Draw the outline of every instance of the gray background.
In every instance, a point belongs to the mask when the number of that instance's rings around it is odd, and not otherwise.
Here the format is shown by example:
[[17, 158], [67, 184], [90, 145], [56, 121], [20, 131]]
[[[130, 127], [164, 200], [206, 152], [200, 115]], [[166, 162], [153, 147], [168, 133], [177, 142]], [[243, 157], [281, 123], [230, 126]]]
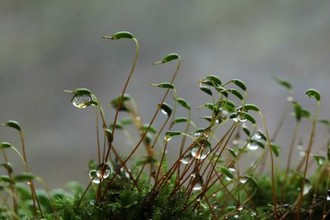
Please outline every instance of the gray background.
[[[201, 114], [197, 107], [208, 100], [206, 95], [201, 93], [198, 88], [198, 80], [208, 74], [217, 74], [224, 82], [235, 77], [247, 82], [249, 94], [248, 101], [258, 104], [268, 119], [269, 130], [273, 131], [285, 105], [285, 100], [288, 93], [274, 82], [274, 76], [287, 79], [294, 85], [297, 99], [314, 112], [313, 101], [305, 97], [304, 93], [307, 88], [316, 88], [323, 94], [321, 117], [328, 117], [329, 101], [330, 59], [330, 1], [318, 1], [284, 0], [272, 1], [250, 0], [246, 1], [230, 0], [226, 1], [170, 0], [157, 1], [153, 0], [108, 0], [90, 1], [82, 0], [60, 1], [35, 1], [1, 0], [0, 7], [0, 89], [1, 98], [0, 123], [12, 119], [19, 121], [24, 129], [30, 164], [34, 173], [43, 177], [51, 187], [60, 187], [70, 180], [88, 181], [87, 161], [96, 158], [95, 113], [92, 108], [81, 110], [74, 108], [70, 102], [71, 96], [62, 90], [80, 87], [88, 87], [97, 95], [105, 107], [109, 121], [114, 115], [107, 107], [110, 100], [119, 94], [130, 67], [134, 51], [134, 44], [129, 41], [105, 41], [101, 36], [127, 29], [139, 39], [141, 46], [141, 51], [136, 71], [127, 93], [133, 94], [145, 123], [149, 120], [163, 91], [147, 85], [152, 82], [168, 81], [175, 68], [175, 64], [156, 66], [150, 65], [170, 52], [177, 52], [183, 58], [181, 72], [176, 81], [179, 94], [192, 104], [196, 121]], [[11, 129], [0, 128], [0, 141], [9, 141], [14, 145], [19, 146], [18, 137]], [[287, 147], [294, 120], [289, 120], [279, 141], [283, 146], [283, 153]], [[124, 143], [118, 142], [120, 152], [125, 152]], [[12, 158], [19, 171], [20, 162]], [[319, 136], [324, 137], [325, 133], [320, 132]]]

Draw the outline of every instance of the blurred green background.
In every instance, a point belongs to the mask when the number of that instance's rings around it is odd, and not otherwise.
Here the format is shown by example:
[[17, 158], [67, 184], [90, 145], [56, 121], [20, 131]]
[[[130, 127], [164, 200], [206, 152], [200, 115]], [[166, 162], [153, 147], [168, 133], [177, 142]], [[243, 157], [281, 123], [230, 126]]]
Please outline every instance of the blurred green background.
[[[258, 105], [263, 111], [268, 119], [269, 130], [273, 132], [286, 102], [287, 91], [275, 83], [273, 76], [290, 80], [295, 87], [297, 99], [313, 110], [313, 102], [303, 94], [308, 87], [318, 89], [322, 95], [322, 107], [321, 116], [329, 118], [330, 100], [330, 41], [330, 1], [276, 0], [272, 1], [252, 0], [178, 0], [102, 0], [92, 1], [82, 0], [58, 1], [42, 0], [29, 1], [13, 0], [1, 0], [0, 5], [0, 87], [1, 100], [0, 123], [12, 119], [19, 121], [24, 129], [29, 159], [33, 172], [43, 177], [51, 187], [60, 187], [70, 180], [88, 181], [87, 161], [96, 158], [95, 112], [92, 108], [83, 110], [75, 109], [70, 102], [71, 96], [62, 91], [79, 87], [87, 87], [95, 93], [104, 105], [119, 94], [130, 67], [134, 51], [133, 43], [125, 40], [113, 42], [104, 40], [100, 36], [109, 35], [122, 30], [130, 31], [139, 39], [141, 46], [139, 62], [128, 92], [134, 95], [143, 119], [148, 122], [162, 93], [159, 89], [151, 88], [148, 84], [152, 82], [168, 81], [176, 64], [157, 66], [150, 65], [172, 51], [180, 54], [183, 59], [181, 73], [176, 81], [179, 94], [192, 104], [195, 119], [200, 115], [196, 109], [201, 104], [210, 100], [198, 90], [198, 80], [208, 74], [215, 74], [225, 81], [234, 78], [242, 79], [248, 86], [249, 96], [248, 100]], [[0, 128], [0, 141], [9, 141], [19, 147], [18, 136], [12, 130]], [[281, 140], [284, 146], [290, 142], [285, 137], [291, 133], [293, 123], [288, 123]], [[106, 107], [109, 121], [114, 114]], [[123, 153], [126, 149], [123, 143], [117, 146]]]

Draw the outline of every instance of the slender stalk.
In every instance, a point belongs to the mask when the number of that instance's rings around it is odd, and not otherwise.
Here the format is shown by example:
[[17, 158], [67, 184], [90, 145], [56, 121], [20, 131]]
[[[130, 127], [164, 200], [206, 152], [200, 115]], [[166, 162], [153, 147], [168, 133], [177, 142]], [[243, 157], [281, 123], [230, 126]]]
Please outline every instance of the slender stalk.
[[299, 219], [300, 217], [302, 204], [304, 196], [303, 191], [304, 193], [305, 182], [304, 180], [306, 179], [307, 171], [309, 163], [309, 160], [315, 136], [316, 130], [316, 126], [319, 115], [320, 109], [320, 101], [317, 101], [317, 107], [315, 116], [313, 120], [311, 133], [310, 136], [309, 141], [306, 152], [305, 157], [306, 157], [306, 161], [303, 174], [303, 179], [300, 192], [300, 197], [298, 203], [298, 212], [296, 216], [296, 219]]
[[[137, 63], [139, 51], [139, 44], [138, 40], [134, 37], [132, 39], [134, 42], [136, 47], [135, 54], [132, 66], [127, 79], [121, 93], [121, 97], [119, 100], [117, 109], [115, 113], [113, 125], [113, 129], [112, 131], [114, 137], [117, 121], [119, 113], [119, 111], [123, 103], [123, 98], [133, 74]], [[108, 150], [106, 154], [105, 161], [107, 161], [109, 157], [110, 149], [109, 147]]]
[[270, 138], [266, 122], [266, 120], [263, 114], [259, 111], [260, 116], [261, 116], [264, 127], [267, 140], [267, 144], [269, 149], [271, 160], [270, 159], [271, 167], [271, 171], [272, 189], [272, 196], [274, 208], [274, 211], [275, 219], [277, 219], [279, 218], [278, 214], [277, 205], [277, 199], [275, 178], [275, 174], [274, 161], [273, 154], [272, 145], [270, 141]]

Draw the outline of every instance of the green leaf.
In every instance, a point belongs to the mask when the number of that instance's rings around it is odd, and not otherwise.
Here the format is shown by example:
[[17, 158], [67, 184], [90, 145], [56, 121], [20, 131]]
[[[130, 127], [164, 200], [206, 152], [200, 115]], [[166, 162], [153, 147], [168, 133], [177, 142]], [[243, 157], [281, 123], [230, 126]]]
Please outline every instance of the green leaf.
[[297, 121], [300, 121], [301, 119], [305, 117], [305, 118], [309, 118], [310, 117], [310, 113], [305, 109], [303, 107], [302, 108], [300, 104], [296, 102], [292, 102], [294, 106], [295, 116]]
[[219, 166], [219, 171], [225, 175], [227, 177], [231, 179], [235, 178], [234, 177], [233, 173], [226, 167], [222, 166]]
[[36, 176], [31, 173], [27, 172], [24, 172], [14, 177], [14, 181], [17, 182], [24, 182], [33, 180], [35, 177]]
[[1, 142], [0, 145], [0, 149], [11, 148], [12, 146], [10, 143], [6, 142]]
[[118, 109], [120, 102], [121, 100], [121, 104], [119, 110], [120, 111], [129, 111], [129, 109], [125, 106], [125, 102], [129, 101], [131, 100], [131, 96], [127, 94], [124, 94], [124, 96], [120, 96], [115, 99], [111, 101], [111, 104], [114, 109]]
[[253, 111], [259, 112], [260, 111], [258, 107], [254, 104], [245, 104], [244, 107], [245, 110], [248, 111], [252, 110]]
[[167, 115], [169, 117], [171, 116], [172, 112], [172, 108], [166, 103], [161, 103], [163, 104], [159, 104], [159, 108], [161, 109], [163, 113]]
[[181, 59], [181, 58], [178, 54], [174, 53], [171, 53], [169, 54], [162, 59], [161, 61], [157, 61], [152, 64], [160, 64], [167, 63], [174, 60]]
[[0, 182], [3, 182], [11, 184], [14, 183], [12, 179], [10, 179], [10, 177], [6, 175], [0, 175]]
[[163, 82], [158, 84], [156, 83], [152, 83], [149, 85], [161, 88], [171, 89], [175, 89], [174, 85], [168, 82]]
[[321, 167], [325, 162], [326, 158], [322, 156], [318, 155], [314, 155], [313, 157], [318, 166]]
[[309, 89], [306, 91], [306, 95], [307, 95], [312, 98], [313, 97], [318, 101], [320, 101], [321, 97], [319, 92], [317, 90], [313, 89]]
[[238, 90], [231, 88], [232, 89], [228, 89], [227, 91], [232, 94], [236, 96], [238, 99], [243, 100], [244, 98], [240, 93]]
[[226, 148], [233, 157], [235, 158], [239, 155], [239, 151], [238, 153], [237, 150], [229, 148]]
[[207, 76], [199, 82], [205, 85], [212, 86], [212, 87], [216, 87], [221, 86], [222, 82], [221, 81], [217, 76], [213, 75], [208, 75], [210, 76]]
[[209, 88], [204, 86], [200, 86], [200, 89], [207, 94], [211, 96], [213, 95], [212, 90]]
[[91, 95], [92, 93], [89, 89], [85, 88], [78, 88], [76, 89], [72, 92], [76, 95]]
[[172, 123], [175, 124], [186, 122], [189, 120], [185, 117], [178, 117], [174, 119]]
[[234, 79], [230, 81], [232, 82], [244, 91], [245, 91], [247, 90], [246, 86], [244, 82], [238, 79]]
[[276, 144], [271, 144], [271, 149], [275, 156], [278, 157], [279, 155], [280, 150], [279, 146], [275, 145]]
[[165, 133], [165, 137], [164, 138], [166, 142], [167, 140], [167, 142], [171, 140], [173, 138], [171, 137], [182, 135], [182, 132], [180, 131], [168, 131]]
[[187, 109], [187, 110], [191, 110], [191, 108], [188, 102], [185, 100], [181, 98], [178, 98], [176, 99], [177, 103], [178, 103], [183, 107]]
[[112, 142], [113, 140], [113, 135], [112, 130], [108, 129], [104, 129], [105, 134], [109, 142]]
[[250, 137], [251, 133], [248, 127], [244, 124], [242, 125], [242, 129], [247, 136]]
[[320, 118], [319, 123], [321, 123], [329, 127], [330, 127], [330, 120], [325, 119], [321, 119]]
[[293, 89], [292, 88], [292, 87], [290, 83], [290, 82], [287, 81], [282, 79], [276, 78], [275, 78], [278, 84], [282, 85], [284, 87], [289, 90]]
[[19, 131], [21, 131], [21, 127], [19, 123], [18, 122], [13, 120], [10, 120], [5, 123], [3, 124], [2, 125], [13, 128]]
[[147, 130], [148, 126], [149, 128], [148, 131], [149, 132], [154, 133], [152, 134], [157, 134], [157, 131], [155, 127], [151, 126], [150, 127], [149, 126], [149, 124], [145, 124], [141, 127], [142, 131], [146, 131]]
[[124, 38], [129, 39], [133, 39], [134, 37], [130, 32], [126, 31], [119, 31], [121, 32], [117, 32], [111, 36], [104, 36], [101, 38], [115, 40]]
[[248, 113], [245, 112], [243, 113], [245, 118], [253, 124], [256, 124], [256, 121], [254, 117]]
[[3, 162], [5, 163], [1, 163], [0, 166], [0, 167], [4, 167], [7, 171], [8, 173], [12, 173], [13, 172], [13, 168], [10, 162]]

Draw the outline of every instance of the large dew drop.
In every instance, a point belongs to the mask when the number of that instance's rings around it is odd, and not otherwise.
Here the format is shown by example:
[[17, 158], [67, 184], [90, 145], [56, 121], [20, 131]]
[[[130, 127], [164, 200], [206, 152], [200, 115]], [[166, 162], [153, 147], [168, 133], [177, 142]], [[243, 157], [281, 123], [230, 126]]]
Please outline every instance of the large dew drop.
[[93, 102], [93, 101], [92, 97], [88, 94], [83, 94], [81, 95], [75, 95], [72, 99], [72, 101], [71, 101], [74, 106], [78, 108], [85, 108], [92, 104]]
[[91, 170], [89, 173], [89, 177], [90, 177], [93, 183], [98, 184], [100, 183], [100, 179], [97, 175], [97, 171], [95, 170]]
[[109, 165], [104, 163], [101, 163], [98, 167], [96, 171], [96, 174], [99, 179], [104, 179], [108, 178], [111, 172]]
[[201, 160], [205, 159], [210, 152], [210, 148], [209, 147], [205, 147], [207, 148], [200, 146], [202, 147], [198, 146], [191, 149], [191, 155], [195, 158]]
[[186, 156], [180, 160], [181, 163], [186, 165], [190, 163], [192, 159], [192, 156], [190, 155], [188, 155]]
[[194, 179], [192, 181], [193, 188], [192, 189], [193, 191], [197, 191], [202, 189], [203, 183], [203, 178], [198, 174], [196, 174], [194, 178], [193, 176]]

